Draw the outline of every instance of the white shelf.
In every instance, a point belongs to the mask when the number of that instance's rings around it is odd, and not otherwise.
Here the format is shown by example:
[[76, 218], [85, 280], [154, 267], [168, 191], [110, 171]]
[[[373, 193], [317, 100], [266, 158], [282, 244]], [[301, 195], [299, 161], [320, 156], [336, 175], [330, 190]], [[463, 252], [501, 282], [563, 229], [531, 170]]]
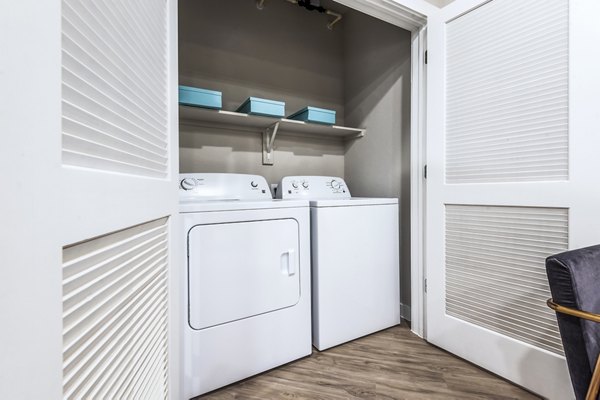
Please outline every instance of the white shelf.
[[221, 110], [214, 110], [197, 107], [179, 105], [179, 114], [180, 122], [185, 124], [219, 128], [229, 127], [239, 130], [251, 131], [259, 133], [263, 132], [268, 129], [272, 129], [275, 124], [279, 123], [278, 131], [280, 135], [289, 134], [316, 137], [323, 137], [347, 139], [359, 138], [365, 135], [366, 130], [333, 125], [324, 125], [280, 118], [273, 118]]

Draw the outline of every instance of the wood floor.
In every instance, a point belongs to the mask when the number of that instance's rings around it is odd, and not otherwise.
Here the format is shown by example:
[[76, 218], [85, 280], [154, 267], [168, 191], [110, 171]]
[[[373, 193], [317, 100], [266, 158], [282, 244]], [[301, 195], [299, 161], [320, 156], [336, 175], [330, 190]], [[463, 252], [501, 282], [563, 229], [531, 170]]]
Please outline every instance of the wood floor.
[[311, 356], [286, 365], [249, 379], [197, 398], [204, 400], [226, 400], [237, 399], [260, 400], [270, 399], [317, 400], [366, 399], [380, 400], [403, 399], [536, 399], [539, 398], [483, 370], [425, 342], [410, 332], [407, 325], [392, 328], [322, 352], [314, 350]]

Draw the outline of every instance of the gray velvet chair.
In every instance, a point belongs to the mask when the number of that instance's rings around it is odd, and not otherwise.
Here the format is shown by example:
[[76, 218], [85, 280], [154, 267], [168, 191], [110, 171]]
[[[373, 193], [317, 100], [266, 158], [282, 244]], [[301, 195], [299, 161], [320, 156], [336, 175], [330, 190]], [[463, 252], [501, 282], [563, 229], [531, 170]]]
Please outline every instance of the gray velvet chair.
[[546, 267], [552, 298], [548, 302], [548, 306], [556, 311], [558, 323], [571, 379], [577, 400], [597, 400], [600, 386], [600, 304], [600, 245], [566, 252], [546, 258]]

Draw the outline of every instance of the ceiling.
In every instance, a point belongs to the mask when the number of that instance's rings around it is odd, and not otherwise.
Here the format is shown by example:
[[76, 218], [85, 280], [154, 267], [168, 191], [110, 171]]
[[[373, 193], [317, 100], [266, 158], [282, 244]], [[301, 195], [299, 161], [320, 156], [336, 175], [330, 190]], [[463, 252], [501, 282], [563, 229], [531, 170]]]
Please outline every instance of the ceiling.
[[425, 1], [438, 7], [443, 7], [453, 2], [455, 0], [425, 0]]

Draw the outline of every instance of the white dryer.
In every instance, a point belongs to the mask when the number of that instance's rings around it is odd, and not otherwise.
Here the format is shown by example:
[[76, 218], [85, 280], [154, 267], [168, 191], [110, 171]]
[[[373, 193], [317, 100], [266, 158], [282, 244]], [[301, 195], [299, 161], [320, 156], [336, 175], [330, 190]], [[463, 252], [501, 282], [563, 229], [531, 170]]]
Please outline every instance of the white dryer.
[[313, 344], [320, 351], [400, 323], [399, 266], [399, 239], [398, 200], [394, 198], [353, 198], [343, 179], [335, 177], [313, 176], [293, 176], [283, 178], [277, 189], [277, 197], [284, 199], [310, 199], [311, 217], [312, 272], [312, 294]]
[[234, 174], [180, 174], [180, 214], [184, 232], [186, 259], [183, 288], [184, 319], [182, 353], [183, 395], [188, 399], [310, 354], [311, 350], [310, 250], [309, 209], [307, 200], [289, 201], [273, 200], [266, 181], [262, 176]]

